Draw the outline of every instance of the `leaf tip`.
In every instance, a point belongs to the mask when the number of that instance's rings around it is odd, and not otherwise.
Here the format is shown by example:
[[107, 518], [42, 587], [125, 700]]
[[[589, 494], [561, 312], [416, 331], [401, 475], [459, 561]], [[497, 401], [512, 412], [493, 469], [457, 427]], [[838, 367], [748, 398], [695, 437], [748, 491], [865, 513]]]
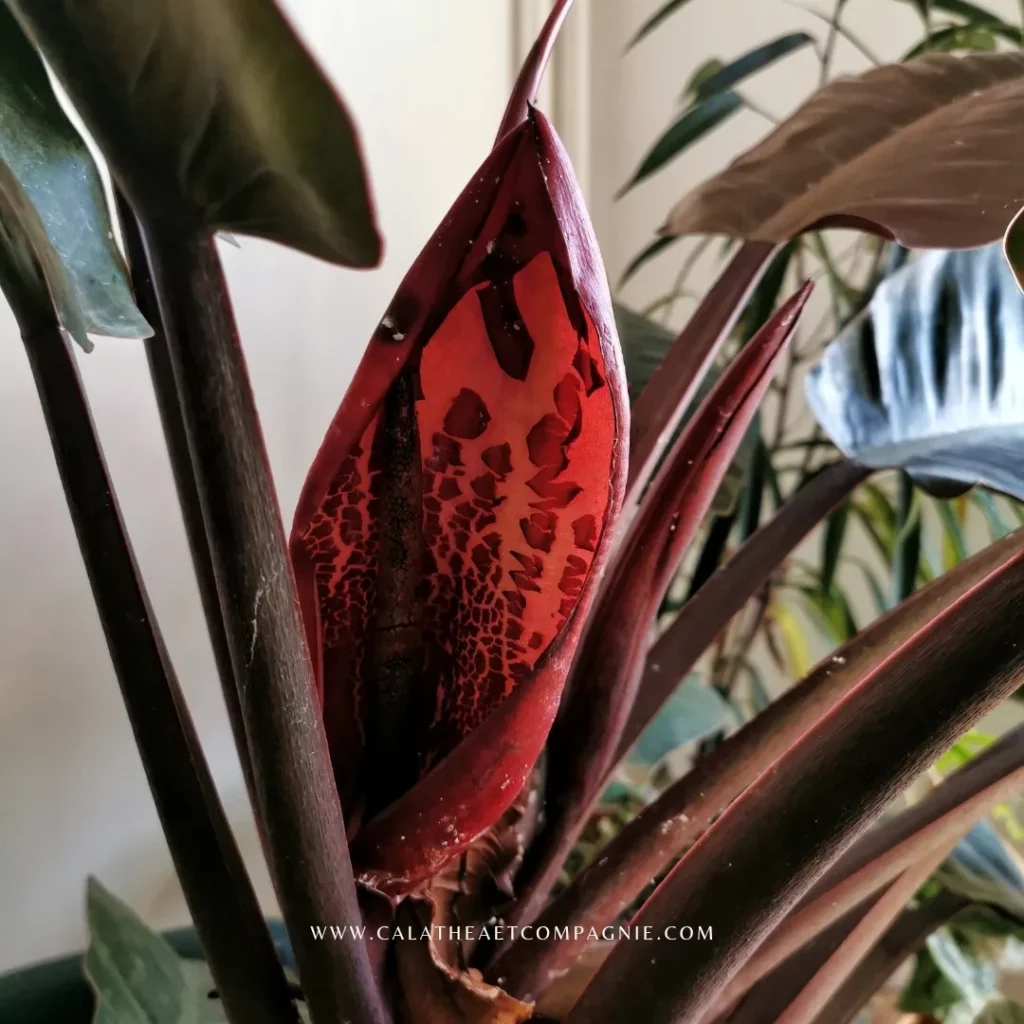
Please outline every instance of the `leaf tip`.
[[1005, 231], [1003, 241], [1003, 250], [1006, 261], [1015, 277], [1019, 287], [1024, 291], [1024, 207], [1013, 218]]

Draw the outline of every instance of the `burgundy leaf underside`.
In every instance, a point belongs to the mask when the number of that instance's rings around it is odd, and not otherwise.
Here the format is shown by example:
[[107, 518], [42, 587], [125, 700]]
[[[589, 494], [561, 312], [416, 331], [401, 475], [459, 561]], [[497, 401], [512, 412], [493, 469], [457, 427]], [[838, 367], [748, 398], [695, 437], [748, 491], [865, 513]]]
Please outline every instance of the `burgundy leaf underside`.
[[568, 1024], [611, 1024], [628, 1011], [653, 1024], [691, 1024], [702, 1019], [723, 988], [755, 948], [882, 808], [962, 733], [1020, 684], [1024, 663], [1016, 614], [1024, 587], [1024, 541], [1015, 536], [1004, 561], [900, 643], [882, 636], [883, 658], [735, 802], [680, 861], [632, 922], [660, 934], [670, 925], [702, 923], [713, 928], [714, 941], [693, 946], [687, 958], [651, 956], [636, 943], [618, 944], [568, 1018]]
[[[764, 745], [765, 736], [783, 736], [786, 698], [765, 712], [767, 727], [758, 726], [751, 737], [748, 729], [729, 740], [628, 824], [608, 845], [599, 860], [584, 871], [551, 902], [537, 921], [537, 925], [584, 927], [578, 937], [514, 943], [487, 971], [490, 978], [504, 977], [512, 993], [542, 992], [548, 980], [573, 964], [586, 942], [586, 930], [610, 923], [666, 864], [705, 829], [709, 820], [760, 772], [752, 763], [737, 777], [734, 767], [753, 751], [776, 756], [785, 746]], [[773, 520], [756, 532], [694, 596], [675, 621], [650, 650], [629, 723], [635, 722], [638, 706], [655, 713], [663, 692], [671, 692], [703, 651], [709, 637], [714, 636], [806, 533], [868, 473], [864, 468], [844, 460], [827, 467], [794, 496]], [[628, 728], [614, 760], [620, 759], [635, 738]], [[811, 704], [804, 728], [822, 711], [818, 704]], [[809, 679], [801, 689], [801, 700], [811, 695], [814, 685]], [[665, 667], [663, 672], [651, 673], [654, 664]]]
[[591, 619], [551, 740], [560, 755], [551, 760], [546, 798], [549, 824], [532, 847], [523, 871], [523, 895], [511, 915], [515, 921], [528, 921], [539, 911], [598, 793], [621, 738], [646, 652], [649, 631], [662, 598], [702, 520], [769, 383], [772, 370], [794, 328], [811, 289], [808, 283], [776, 312], [727, 369], [677, 441], [622, 542]]

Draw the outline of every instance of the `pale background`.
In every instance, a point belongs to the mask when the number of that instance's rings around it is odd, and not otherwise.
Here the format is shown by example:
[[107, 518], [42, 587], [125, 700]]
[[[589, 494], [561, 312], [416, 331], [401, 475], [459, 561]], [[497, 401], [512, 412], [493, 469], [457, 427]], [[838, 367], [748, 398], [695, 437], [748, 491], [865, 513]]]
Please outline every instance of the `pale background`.
[[[25, 360], [10, 314], [0, 310], [0, 771], [0, 970], [74, 948], [82, 943], [81, 908], [85, 875], [96, 874], [156, 926], [182, 922], [184, 912], [105, 649]], [[544, 11], [544, 0], [287, 0], [285, 7], [344, 95], [362, 132], [387, 253], [380, 270], [346, 272], [250, 239], [223, 251], [286, 522], [312, 456], [366, 341], [404, 271], [489, 148], [503, 109], [516, 59]], [[676, 111], [676, 97], [697, 64], [712, 55], [728, 59], [784, 32], [802, 28], [824, 36], [823, 23], [785, 0], [697, 0], [625, 58], [623, 44], [662, 0], [578, 0], [546, 99], [580, 168], [613, 281], [682, 193], [763, 134], [767, 123], [747, 112], [618, 204], [611, 198]], [[211, 658], [141, 349], [137, 344], [104, 340], [81, 361], [94, 411], [145, 578], [226, 804], [263, 894], [269, 899]], [[895, 58], [913, 41], [917, 27], [912, 9], [897, 0], [851, 0], [846, 21], [882, 58]], [[746, 88], [773, 112], [784, 116], [812, 85], [818, 65], [807, 52], [762, 75]], [[671, 260], [641, 274], [624, 295], [638, 305], [664, 290], [675, 271]], [[836, 67], [860, 71], [866, 61], [840, 39]]]

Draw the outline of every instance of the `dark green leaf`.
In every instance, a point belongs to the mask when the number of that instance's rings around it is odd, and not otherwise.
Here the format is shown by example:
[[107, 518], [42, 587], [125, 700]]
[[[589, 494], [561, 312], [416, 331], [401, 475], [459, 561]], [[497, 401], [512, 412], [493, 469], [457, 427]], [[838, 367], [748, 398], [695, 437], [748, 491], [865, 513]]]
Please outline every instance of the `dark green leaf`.
[[199, 984], [199, 974], [180, 958], [165, 940], [150, 930], [123, 904], [114, 897], [93, 878], [88, 883], [87, 914], [90, 940], [85, 959], [85, 971], [96, 993], [97, 1006], [94, 1024], [219, 1024], [226, 1020], [220, 1000], [207, 998], [212, 986], [207, 973], [203, 984]]
[[692, 100], [700, 95], [702, 86], [708, 81], [713, 79], [725, 66], [722, 60], [718, 58], [710, 58], [701, 64], [691, 76], [682, 94], [682, 98]]
[[52, 303], [65, 330], [85, 349], [91, 348], [87, 333], [138, 338], [150, 335], [152, 330], [135, 307], [124, 264], [115, 244], [100, 176], [85, 144], [59, 106], [42, 63], [5, 5], [0, 4], [0, 283], [22, 325], [48, 314]]
[[899, 514], [883, 488], [872, 479], [861, 485], [858, 494], [863, 501], [870, 514], [872, 521], [876, 523], [883, 535], [889, 539], [890, 546], [899, 528]]
[[676, 237], [662, 237], [655, 240], [647, 246], [628, 264], [619, 281], [619, 288], [624, 285], [648, 262], [680, 239]]
[[942, 928], [928, 937], [927, 946], [938, 967], [959, 991], [962, 1000], [972, 1007], [979, 1009], [989, 1000], [998, 995], [998, 967], [989, 961], [981, 958], [972, 950], [959, 944], [950, 928]]
[[899, 1009], [905, 1012], [930, 1015], [956, 1005], [961, 1001], [962, 997], [960, 990], [939, 968], [929, 949], [924, 948], [916, 956], [913, 974], [900, 996]]
[[1024, 370], [1024, 299], [1006, 267], [998, 244], [972, 250], [928, 252], [881, 283], [871, 302], [828, 347], [805, 381], [808, 401], [819, 422], [843, 453], [874, 468], [901, 467], [925, 485], [952, 481], [963, 487], [978, 483], [1006, 493], [1024, 496], [1024, 467], [1019, 456], [1024, 432], [1024, 392], [1016, 385]]
[[685, 6], [690, 0], [670, 0], [643, 24], [628, 44], [627, 49], [631, 48], [666, 20]]
[[871, 594], [877, 615], [884, 615], [892, 606], [874, 572], [863, 560], [848, 555], [846, 559], [860, 569], [866, 584]]
[[211, 3], [158, 0], [126, 4], [117, 0], [92, 0], [88, 3], [54, 3], [49, 0], [11, 0], [11, 5], [57, 73], [132, 200], [164, 216], [190, 217], [210, 228], [263, 237], [344, 265], [369, 266], [379, 261], [380, 247], [355, 128], [344, 106], [272, 0], [221, 0]]
[[941, 501], [936, 503], [936, 508], [943, 527], [944, 546], [946, 553], [941, 571], [947, 570], [964, 560], [968, 556], [962, 526], [955, 510], [948, 502]]
[[766, 467], [770, 459], [762, 438], [758, 435], [754, 443], [752, 456], [749, 461], [749, 474], [742, 491], [742, 498], [739, 516], [740, 541], [745, 542], [757, 529], [760, 524], [766, 473]]
[[731, 116], [744, 105], [738, 93], [730, 91], [716, 94], [696, 102], [662, 135], [644, 158], [631, 180], [619, 192], [620, 196], [651, 175]]
[[954, 51], [991, 52], [997, 48], [996, 37], [988, 27], [972, 26], [947, 26], [933, 32], [925, 39], [918, 43], [904, 54], [902, 61], [910, 60], [928, 52], [950, 52]]
[[893, 603], [898, 603], [906, 599], [914, 590], [917, 580], [921, 549], [921, 528], [919, 507], [915, 500], [913, 484], [908, 474], [900, 474], [899, 525], [894, 546], [892, 570]]
[[632, 399], [640, 393], [662, 361], [675, 339], [675, 334], [663, 326], [618, 302], [614, 307], [614, 311], [623, 354], [628, 389]]
[[678, 611], [715, 573], [721, 565], [736, 518], [735, 511], [724, 515], [714, 515], [708, 528], [690, 580], [685, 598], [681, 601], [672, 598], [670, 594], [663, 603], [661, 612], [668, 611]]
[[753, 708], [755, 714], [759, 714], [772, 702], [772, 698], [758, 669], [749, 660], [744, 660], [740, 667], [742, 672], [747, 675], [750, 681], [750, 697]]
[[830, 592], [833, 585], [849, 519], [850, 505], [847, 501], [828, 517], [822, 539], [822, 554], [821, 587], [824, 593]]
[[688, 91], [693, 93], [696, 100], [704, 99], [731, 88], [757, 72], [771, 65], [786, 56], [814, 42], [814, 38], [805, 32], [797, 32], [782, 36], [758, 47], [724, 66], [719, 60], [717, 70], [711, 70], [712, 61], [701, 67], [709, 72], [699, 77], [695, 75], [688, 86]]
[[847, 599], [843, 593], [835, 588], [827, 593], [817, 587], [799, 586], [797, 590], [803, 597], [811, 618], [822, 634], [830, 648], [844, 643], [856, 635], [858, 630]]
[[738, 328], [741, 340], [746, 343], [768, 319], [776, 308], [791, 262], [797, 249], [797, 243], [791, 242], [779, 249], [769, 264], [741, 316]]
[[778, 512], [786, 502], [779, 483], [777, 472], [769, 459], [765, 467], [765, 473], [767, 486], [772, 499], [773, 511]]
[[[86, 1024], [93, 1021], [93, 996], [83, 972], [83, 957], [80, 953], [0, 974], [0, 1021], [25, 1024]], [[161, 933], [178, 955], [189, 960], [202, 960], [203, 950], [193, 927]], [[289, 942], [282, 921], [269, 921], [268, 925], [279, 956], [288, 969], [294, 966]]]
[[872, 518], [869, 511], [862, 502], [853, 501], [851, 505], [851, 512], [859, 521], [867, 534], [880, 558], [888, 565], [891, 557], [892, 549], [891, 543], [879, 530]]
[[[131, 910], [108, 891], [93, 877], [88, 880], [86, 904], [89, 944], [84, 960], [84, 972], [96, 995], [96, 1010], [93, 1024], [227, 1024], [222, 1002], [215, 996], [215, 988], [207, 965], [197, 960], [184, 959], [166, 939], [149, 929]], [[297, 1007], [301, 1024], [309, 1024], [305, 1006], [300, 1002]]]
[[[1022, 41], [1021, 29], [1007, 23], [993, 13], [967, 0], [928, 0], [933, 10], [938, 10], [961, 17], [971, 26], [982, 26], [1002, 38], [1019, 45]], [[909, 0], [909, 2], [920, 3], [922, 0]]]

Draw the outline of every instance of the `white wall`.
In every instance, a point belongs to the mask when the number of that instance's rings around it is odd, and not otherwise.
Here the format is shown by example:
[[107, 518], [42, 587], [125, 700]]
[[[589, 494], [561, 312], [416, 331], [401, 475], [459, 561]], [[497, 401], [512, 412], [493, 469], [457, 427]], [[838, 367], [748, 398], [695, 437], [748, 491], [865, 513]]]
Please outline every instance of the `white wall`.
[[[64, 504], [27, 367], [10, 316], [0, 310], [0, 783], [0, 969], [78, 946], [84, 875], [95, 872], [156, 925], [183, 920], [182, 907], [117, 691]], [[367, 338], [407, 266], [490, 145], [511, 81], [513, 39], [527, 35], [551, 0], [291, 0], [285, 5], [347, 99], [362, 130], [387, 247], [383, 268], [369, 273], [346, 272], [250, 239], [223, 250], [286, 520], [310, 460]], [[784, 0], [696, 0], [624, 58], [624, 42], [664, 0], [576, 0], [575, 26], [590, 24], [585, 37], [570, 36], [571, 58], [556, 81], [570, 90], [553, 98], [574, 155], [585, 155], [592, 212], [613, 282], [682, 194], [761, 136], [767, 123], [746, 112], [618, 203], [611, 198], [676, 112], [676, 98], [693, 70], [710, 55], [729, 59], [770, 38], [801, 28], [823, 36], [824, 23]], [[213, 670], [141, 350], [131, 343], [105, 341], [81, 362], [113, 473], [151, 594], [226, 801], [254, 864], [259, 860]], [[850, 0], [845, 20], [883, 59], [897, 57], [915, 39], [916, 17], [902, 0]], [[817, 63], [805, 52], [753, 80], [752, 92], [765, 107], [783, 116], [813, 87]], [[675, 271], [668, 258], [639, 275], [624, 296], [638, 306], [666, 289]], [[861, 70], [867, 62], [842, 39], [835, 60], [839, 70]], [[584, 97], [573, 93], [580, 57], [589, 53], [591, 86]], [[1002, 0], [1008, 17], [1015, 17], [1016, 0]]]
[[[632, 258], [652, 237], [677, 199], [768, 133], [771, 123], [751, 112], [743, 111], [619, 201], [613, 196], [630, 177], [651, 145], [682, 111], [677, 101], [692, 73], [711, 56], [727, 61], [788, 32], [805, 31], [822, 41], [828, 33], [828, 22], [802, 8], [830, 16], [836, 0], [693, 0], [625, 55], [626, 43], [665, 0], [589, 0], [593, 82], [591, 103], [591, 211], [613, 281]], [[847, 0], [842, 24], [882, 62], [897, 60], [920, 39], [920, 20], [908, 0]], [[739, 88], [777, 117], [786, 117], [817, 85], [818, 62], [810, 50], [802, 50], [749, 80]], [[668, 289], [678, 266], [677, 256], [665, 256], [630, 283], [623, 297], [640, 306]], [[871, 64], [846, 38], [838, 37], [833, 68], [838, 74], [865, 71]], [[1017, 25], [1022, 17], [1018, 0], [984, 0], [983, 5]]]
[[[82, 942], [81, 906], [85, 875], [94, 872], [158, 926], [183, 920], [183, 910], [98, 625], [23, 351], [6, 307], [0, 310], [0, 749], [0, 969], [74, 948]], [[223, 252], [286, 521], [307, 468], [367, 339], [409, 263], [488, 150], [506, 101], [512, 64], [510, 0], [291, 0], [286, 7], [344, 95], [362, 131], [386, 246], [385, 264], [377, 272], [347, 272], [251, 239]], [[226, 719], [213, 669], [141, 348], [132, 342], [103, 341], [81, 363], [106, 451], [145, 577], [218, 781], [248, 853], [256, 851]], [[261, 890], [269, 891], [260, 866]]]

